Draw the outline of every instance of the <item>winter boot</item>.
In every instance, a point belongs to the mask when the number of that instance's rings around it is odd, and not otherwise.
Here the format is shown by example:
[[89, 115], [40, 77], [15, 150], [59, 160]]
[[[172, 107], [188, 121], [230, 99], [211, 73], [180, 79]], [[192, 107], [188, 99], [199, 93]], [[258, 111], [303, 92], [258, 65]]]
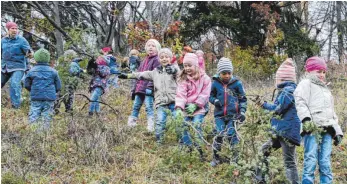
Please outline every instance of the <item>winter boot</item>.
[[154, 132], [154, 125], [155, 121], [154, 123], [154, 117], [148, 117], [147, 120], [147, 128], [148, 132]]
[[222, 163], [220, 157], [218, 153], [218, 150], [213, 150], [213, 159], [210, 164], [212, 167], [216, 167], [218, 165]]
[[129, 116], [128, 119], [128, 126], [131, 127], [135, 127], [137, 124], [137, 118], [132, 116]]

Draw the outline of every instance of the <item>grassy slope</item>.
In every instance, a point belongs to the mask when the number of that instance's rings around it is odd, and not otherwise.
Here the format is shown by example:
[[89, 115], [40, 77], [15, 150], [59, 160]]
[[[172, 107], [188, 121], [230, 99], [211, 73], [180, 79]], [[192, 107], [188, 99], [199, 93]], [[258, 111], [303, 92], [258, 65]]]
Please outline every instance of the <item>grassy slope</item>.
[[[269, 117], [256, 111], [250, 101], [247, 122], [239, 130], [242, 139], [238, 149], [240, 153], [239, 165], [233, 164], [223, 164], [215, 168], [211, 168], [208, 162], [200, 162], [196, 151], [190, 154], [180, 148], [177, 143], [172, 120], [168, 122], [168, 132], [165, 138], [165, 143], [159, 146], [155, 142], [154, 135], [148, 134], [145, 128], [145, 113], [142, 108], [138, 127], [131, 129], [126, 126], [127, 117], [130, 113], [132, 102], [129, 98], [127, 88], [114, 90], [103, 96], [103, 100], [119, 111], [117, 115], [109, 108], [103, 105], [100, 117], [87, 117], [87, 106], [82, 109], [86, 101], [83, 97], [77, 96], [73, 114], [62, 113], [56, 116], [51, 131], [46, 134], [36, 134], [34, 127], [27, 126], [28, 122], [27, 117], [29, 106], [27, 98], [21, 110], [15, 111], [9, 107], [7, 87], [2, 90], [1, 122], [2, 146], [2, 182], [7, 183], [61, 183], [144, 183], [229, 183], [233, 181], [240, 183], [254, 183], [252, 169], [256, 162], [258, 149], [268, 138], [265, 130], [269, 126], [265, 124], [258, 125], [253, 122], [258, 117], [266, 122]], [[345, 138], [340, 147], [333, 147], [332, 164], [335, 179], [335, 183], [347, 183], [347, 153], [346, 148], [347, 142]], [[285, 178], [281, 151], [277, 150], [270, 159], [271, 168], [269, 178], [272, 183], [284, 183]], [[334, 89], [333, 92], [335, 96], [337, 113], [341, 116], [346, 116], [342, 112], [347, 99], [346, 85]], [[247, 94], [265, 94], [267, 100], [271, 100], [272, 86], [264, 88], [264, 83], [256, 85], [246, 85]], [[211, 133], [213, 122], [213, 106], [205, 121], [204, 129], [206, 134]], [[303, 157], [303, 147], [297, 147], [298, 170], [301, 175]], [[208, 161], [212, 159], [211, 147], [207, 145], [205, 149]], [[229, 156], [228, 146], [223, 145], [223, 153]], [[89, 94], [84, 90], [80, 89], [77, 93]], [[207, 136], [207, 140], [211, 143], [212, 139]], [[26, 91], [24, 97], [28, 96]]]

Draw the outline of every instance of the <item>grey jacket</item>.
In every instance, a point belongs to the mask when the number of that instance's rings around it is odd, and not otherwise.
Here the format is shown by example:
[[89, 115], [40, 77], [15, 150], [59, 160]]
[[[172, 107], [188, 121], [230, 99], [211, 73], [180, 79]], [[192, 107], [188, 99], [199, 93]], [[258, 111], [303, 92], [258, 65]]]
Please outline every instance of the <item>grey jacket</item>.
[[179, 67], [177, 65], [173, 65], [177, 70], [176, 74], [172, 75], [173, 74], [168, 74], [162, 66], [160, 66], [151, 71], [137, 72], [133, 73], [133, 76], [138, 79], [143, 79], [153, 81], [154, 89], [154, 91], [155, 107], [158, 108], [158, 106], [166, 105], [175, 102], [177, 83], [176, 79], [177, 79], [179, 71]]
[[343, 135], [340, 125], [338, 123], [338, 118], [334, 109], [334, 100], [331, 92], [326, 85], [322, 82], [317, 77], [313, 75], [307, 74], [303, 80], [299, 83], [294, 93], [296, 109], [301, 122], [304, 118], [309, 117], [315, 123], [320, 127], [324, 127], [331, 126], [335, 129], [336, 135]]

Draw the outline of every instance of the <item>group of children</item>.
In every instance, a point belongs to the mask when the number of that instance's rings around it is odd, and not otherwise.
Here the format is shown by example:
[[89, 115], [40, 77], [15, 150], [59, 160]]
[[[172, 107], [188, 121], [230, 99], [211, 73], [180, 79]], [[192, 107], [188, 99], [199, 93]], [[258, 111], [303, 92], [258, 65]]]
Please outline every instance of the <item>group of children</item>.
[[[219, 60], [217, 67], [217, 74], [211, 78], [205, 73], [203, 55], [200, 51], [195, 53], [186, 53], [182, 60], [183, 69], [179, 67], [177, 62], [172, 63], [174, 56], [170, 49], [161, 47], [160, 43], [154, 39], [149, 39], [144, 47], [147, 55], [141, 63], [136, 57], [129, 56], [130, 63], [138, 66], [138, 68], [130, 66], [132, 73], [121, 73], [110, 65], [113, 56], [109, 55], [110, 49], [103, 49], [103, 55], [96, 59], [97, 67], [90, 84], [91, 100], [89, 114], [98, 113], [100, 109], [98, 101], [106, 89], [110, 74], [115, 74], [121, 79], [135, 79], [134, 88], [132, 92], [134, 96], [134, 101], [131, 114], [128, 118], [128, 126], [132, 127], [137, 125], [140, 109], [143, 103], [146, 107], [147, 121], [147, 130], [155, 133], [157, 143], [162, 144], [168, 115], [170, 111], [176, 119], [180, 117], [184, 119], [183, 130], [180, 140], [181, 144], [191, 149], [195, 147], [200, 154], [201, 161], [206, 159], [202, 149], [204, 144], [202, 127], [209, 103], [215, 105], [214, 112], [215, 126], [217, 134], [213, 144], [213, 159], [210, 165], [215, 166], [223, 162], [219, 155], [223, 139], [227, 139], [232, 149], [239, 141], [236, 131], [236, 123], [242, 123], [246, 120], [247, 102], [246, 94], [241, 81], [233, 75], [233, 68], [231, 60], [224, 57]], [[332, 95], [325, 82], [325, 75], [327, 68], [325, 61], [318, 57], [311, 57], [306, 62], [305, 68], [307, 73], [297, 86], [296, 81], [296, 71], [292, 60], [288, 59], [283, 62], [276, 73], [276, 86], [279, 92], [274, 103], [264, 102], [259, 98], [253, 100], [259, 107], [275, 112], [275, 116], [271, 119], [272, 130], [276, 136], [272, 138], [261, 147], [265, 157], [263, 161], [267, 165], [266, 158], [272, 150], [282, 147], [287, 179], [293, 183], [299, 183], [299, 180], [295, 158], [295, 146], [299, 146], [303, 135], [305, 151], [302, 183], [313, 183], [316, 164], [318, 159], [321, 183], [332, 183], [332, 174], [330, 162], [331, 146], [333, 138], [337, 146], [342, 140], [342, 132], [334, 108]], [[38, 64], [30, 70], [25, 80], [25, 86], [31, 93], [31, 104], [29, 116], [30, 123], [36, 121], [39, 110], [46, 113], [56, 99], [55, 93], [60, 90], [60, 80], [57, 72], [46, 64], [49, 60], [49, 53], [42, 48], [35, 53], [34, 57]], [[302, 124], [312, 123], [326, 131], [321, 132], [322, 140], [318, 141], [317, 136], [304, 129], [300, 137]], [[189, 127], [195, 131], [193, 139], [190, 134]], [[263, 180], [264, 174], [259, 171], [259, 179]]]

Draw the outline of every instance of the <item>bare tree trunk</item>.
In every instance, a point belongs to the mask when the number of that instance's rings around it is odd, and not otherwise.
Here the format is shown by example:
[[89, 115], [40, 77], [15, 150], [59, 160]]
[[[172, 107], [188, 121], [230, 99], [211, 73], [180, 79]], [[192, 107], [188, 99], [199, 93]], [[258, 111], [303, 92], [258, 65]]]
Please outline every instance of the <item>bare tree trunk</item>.
[[[56, 45], [57, 55], [58, 57], [64, 54], [63, 38], [62, 33], [58, 30], [56, 29], [54, 32], [55, 37], [56, 41]], [[59, 28], [61, 25], [61, 24], [59, 12], [59, 3], [58, 1], [54, 1], [53, 3], [54, 7], [53, 6], [54, 14], [54, 20]]]
[[147, 19], [149, 27], [150, 32], [154, 35], [153, 32], [152, 15], [153, 15], [152, 9], [153, 11], [153, 4], [155, 3], [148, 1], [145, 2], [147, 11], [147, 17], [148, 17]]
[[330, 23], [329, 38], [328, 53], [328, 61], [330, 61], [331, 54], [332, 42], [332, 37], [334, 29], [334, 24], [335, 8], [335, 2], [333, 1], [329, 3], [332, 3], [332, 11], [331, 11], [332, 13]]
[[339, 63], [342, 63], [343, 59], [343, 33], [344, 35], [341, 19], [341, 15], [342, 1], [337, 1], [336, 4], [337, 21], [337, 25], [338, 39], [338, 51]]

